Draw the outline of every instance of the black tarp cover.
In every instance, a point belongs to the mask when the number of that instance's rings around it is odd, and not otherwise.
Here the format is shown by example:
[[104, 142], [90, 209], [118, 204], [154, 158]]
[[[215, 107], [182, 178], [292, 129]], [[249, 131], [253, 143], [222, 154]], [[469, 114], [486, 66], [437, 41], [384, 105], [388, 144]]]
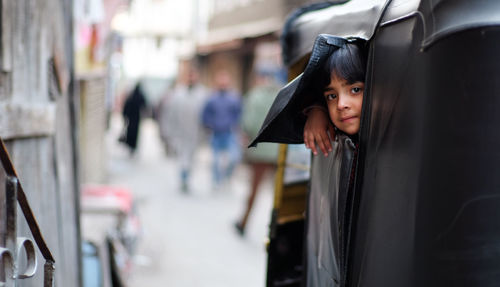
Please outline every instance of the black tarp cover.
[[357, 218], [351, 238], [348, 286], [500, 286], [500, 272], [500, 148], [500, 0], [448, 1], [421, 1], [418, 10], [399, 19], [383, 22], [371, 40], [368, 77], [360, 139], [360, 149], [355, 192], [355, 214]]
[[306, 55], [311, 52], [315, 38], [320, 34], [329, 34], [341, 37], [353, 37], [363, 39], [367, 39], [371, 38], [377, 26], [377, 22], [380, 18], [384, 5], [388, 0], [353, 0], [349, 1], [338, 1], [342, 4], [337, 4], [327, 8], [307, 13], [298, 18], [290, 19], [292, 21], [286, 24], [286, 35], [281, 36], [285, 39], [286, 45], [283, 50], [286, 65], [290, 66]]

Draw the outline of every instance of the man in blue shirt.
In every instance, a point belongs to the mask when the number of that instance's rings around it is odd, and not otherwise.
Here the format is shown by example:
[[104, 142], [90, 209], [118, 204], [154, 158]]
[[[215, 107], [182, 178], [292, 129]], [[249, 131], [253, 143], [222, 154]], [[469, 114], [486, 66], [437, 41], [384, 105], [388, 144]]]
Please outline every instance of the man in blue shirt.
[[216, 89], [206, 103], [202, 112], [202, 124], [212, 131], [212, 135], [211, 144], [213, 152], [213, 179], [216, 186], [219, 186], [222, 182], [230, 177], [240, 157], [240, 150], [238, 140], [238, 130], [241, 112], [241, 104], [240, 95], [234, 91], [230, 90], [231, 79], [229, 74], [226, 70], [222, 70], [216, 73], [215, 79]]

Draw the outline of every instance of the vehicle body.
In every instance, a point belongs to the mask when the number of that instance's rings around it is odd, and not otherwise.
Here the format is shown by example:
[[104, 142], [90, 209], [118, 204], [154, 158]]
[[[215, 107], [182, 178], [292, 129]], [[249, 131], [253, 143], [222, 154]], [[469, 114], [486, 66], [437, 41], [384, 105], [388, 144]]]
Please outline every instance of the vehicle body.
[[[345, 37], [359, 37], [369, 41], [369, 54], [354, 189], [347, 203], [351, 212], [351, 224], [347, 228], [347, 247], [339, 286], [497, 286], [500, 281], [500, 227], [497, 220], [500, 216], [500, 132], [500, 2], [495, 0], [468, 1], [462, 0], [412, 0], [372, 1], [351, 0], [345, 3], [305, 13], [290, 20], [286, 27], [288, 44], [283, 48], [292, 79], [305, 67], [315, 36], [322, 33]], [[297, 260], [307, 257], [300, 245], [303, 239], [306, 195], [309, 181], [324, 180], [314, 168], [309, 179], [289, 185], [282, 180], [287, 167], [287, 146], [283, 144], [276, 186], [276, 194], [270, 236], [267, 286], [299, 286], [304, 283], [306, 267]], [[273, 106], [255, 143], [262, 141], [299, 144], [304, 121], [293, 118], [296, 112], [282, 104]]]

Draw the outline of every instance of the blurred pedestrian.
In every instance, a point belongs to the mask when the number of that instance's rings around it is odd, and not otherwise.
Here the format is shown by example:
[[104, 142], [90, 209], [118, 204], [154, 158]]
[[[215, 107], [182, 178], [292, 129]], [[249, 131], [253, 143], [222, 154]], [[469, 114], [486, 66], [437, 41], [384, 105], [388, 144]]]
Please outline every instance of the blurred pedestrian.
[[165, 151], [167, 156], [175, 156], [175, 150], [173, 146], [169, 131], [171, 129], [171, 125], [169, 123], [168, 114], [170, 109], [170, 105], [176, 88], [179, 84], [180, 78], [178, 81], [174, 80], [169, 83], [158, 104], [156, 112], [160, 138], [164, 145]]
[[211, 132], [211, 146], [213, 153], [212, 173], [213, 173], [214, 188], [217, 188], [231, 177], [235, 167], [240, 160], [239, 129], [239, 124], [241, 112], [241, 102], [240, 95], [231, 88], [231, 75], [225, 70], [219, 70], [215, 76], [215, 88], [213, 92], [203, 108], [202, 119], [204, 126], [208, 128]]
[[131, 155], [134, 155], [137, 148], [137, 143], [139, 131], [142, 110], [146, 107], [147, 104], [140, 82], [138, 82], [133, 90], [129, 95], [125, 101], [122, 113], [124, 120], [124, 133], [120, 137], [120, 141], [124, 143], [129, 147]]
[[194, 66], [189, 68], [183, 74], [172, 92], [167, 108], [165, 119], [166, 132], [168, 133], [168, 138], [177, 157], [180, 168], [181, 190], [186, 193], [189, 189], [189, 180], [192, 167], [194, 162], [194, 158], [202, 137], [201, 120], [201, 111], [206, 100], [208, 93], [206, 89], [199, 81], [199, 77], [198, 72]]
[[[276, 96], [280, 88], [274, 79], [274, 71], [262, 68], [257, 68], [255, 79], [255, 86], [247, 93], [243, 107], [242, 120], [242, 129], [249, 141], [256, 137], [264, 119]], [[274, 173], [278, 152], [278, 145], [274, 143], [261, 143], [255, 148], [247, 149], [245, 153], [245, 158], [249, 165], [251, 170], [251, 184], [247, 200], [246, 207], [240, 219], [236, 222], [235, 227], [240, 235], [244, 234], [247, 222], [260, 186], [266, 175]]]

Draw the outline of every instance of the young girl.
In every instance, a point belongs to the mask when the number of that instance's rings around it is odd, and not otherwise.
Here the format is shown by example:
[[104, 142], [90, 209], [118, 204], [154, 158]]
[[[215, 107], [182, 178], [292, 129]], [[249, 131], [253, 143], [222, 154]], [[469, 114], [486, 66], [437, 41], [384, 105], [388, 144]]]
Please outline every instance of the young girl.
[[356, 138], [359, 130], [362, 104], [363, 100], [366, 59], [365, 55], [364, 48], [359, 45], [352, 43], [347, 43], [344, 48], [337, 49], [328, 59], [324, 66], [327, 79], [322, 78], [318, 84], [323, 87], [323, 93], [324, 101], [322, 106], [319, 102], [308, 110], [306, 124], [304, 130], [304, 140], [306, 147], [311, 149], [314, 154], [317, 155], [316, 143], [325, 156], [332, 151], [332, 146], [327, 131], [333, 137], [335, 133], [334, 128]]
[[313, 80], [313, 86], [321, 89], [314, 94], [317, 98], [314, 105], [306, 110], [307, 118], [304, 130], [304, 143], [317, 155], [316, 143], [326, 157], [314, 157], [311, 167], [311, 172], [315, 176], [311, 179], [307, 210], [307, 233], [306, 246], [307, 286], [339, 286], [345, 283], [350, 234], [352, 193], [354, 182], [354, 175], [357, 150], [358, 133], [360, 128], [361, 112], [363, 100], [365, 72], [366, 66], [365, 45], [364, 41], [346, 41], [346, 43], [333, 51], [320, 68], [319, 77]]
[[[311, 165], [311, 177], [308, 195], [306, 213], [306, 286], [336, 286], [345, 285], [347, 260], [349, 247], [353, 187], [357, 148], [363, 98], [366, 60], [366, 41], [357, 39], [348, 39], [322, 34], [316, 38], [309, 61], [302, 74], [281, 89], [269, 111], [259, 133], [249, 147], [261, 142], [302, 143], [303, 139], [307, 147], [317, 154], [316, 143], [325, 156], [313, 157]], [[303, 116], [305, 110], [307, 118]]]

